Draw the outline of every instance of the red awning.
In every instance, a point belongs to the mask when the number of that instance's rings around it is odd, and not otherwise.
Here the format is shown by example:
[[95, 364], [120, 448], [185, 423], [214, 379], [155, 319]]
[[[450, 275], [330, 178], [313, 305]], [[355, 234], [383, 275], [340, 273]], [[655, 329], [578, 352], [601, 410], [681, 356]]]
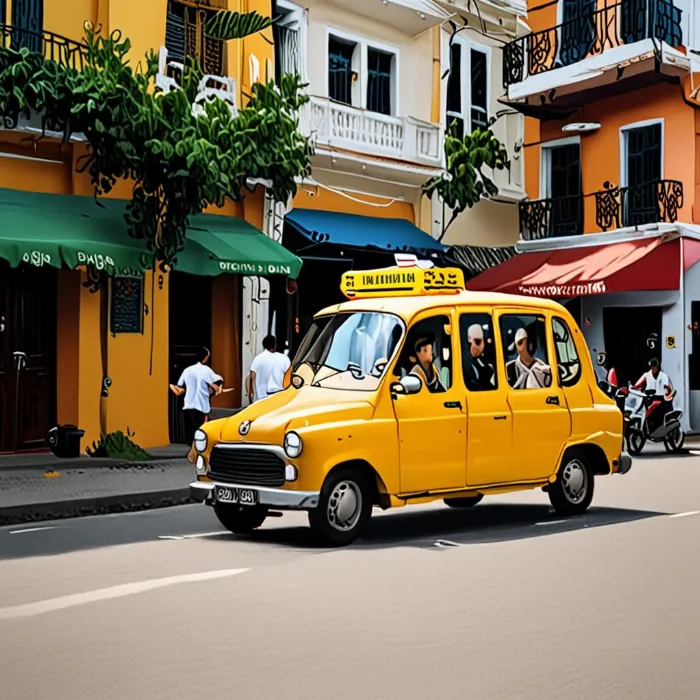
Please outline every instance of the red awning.
[[678, 290], [680, 285], [680, 238], [665, 242], [660, 238], [548, 251], [522, 253], [474, 278], [466, 284], [468, 290], [501, 292], [548, 298], [566, 298], [618, 292], [641, 291]]

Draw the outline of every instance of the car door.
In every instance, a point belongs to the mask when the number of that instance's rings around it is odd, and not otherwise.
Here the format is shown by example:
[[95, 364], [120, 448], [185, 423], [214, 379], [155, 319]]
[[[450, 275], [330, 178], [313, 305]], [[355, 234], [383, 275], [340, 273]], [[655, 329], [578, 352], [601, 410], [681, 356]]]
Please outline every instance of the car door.
[[498, 318], [501, 345], [504, 362], [507, 387], [507, 398], [512, 416], [513, 481], [524, 482], [547, 478], [557, 470], [563, 448], [571, 434], [571, 420], [564, 393], [556, 377], [552, 356], [553, 350], [551, 327], [545, 314], [532, 309], [517, 309], [499, 311]]
[[504, 366], [492, 311], [487, 308], [466, 307], [458, 310], [459, 339], [462, 375], [467, 416], [467, 464], [466, 483], [470, 486], [480, 486], [506, 483], [513, 480], [512, 439], [512, 419], [505, 379]]
[[[415, 394], [393, 393], [393, 403], [398, 426], [400, 465], [401, 493], [416, 493], [464, 487], [466, 470], [466, 420], [463, 389], [453, 376], [454, 354], [453, 309], [440, 309], [421, 316], [409, 328], [404, 345], [394, 368], [396, 381], [411, 374], [421, 379], [421, 389]], [[433, 373], [437, 373], [440, 384], [429, 386]], [[432, 371], [428, 360], [432, 354]]]

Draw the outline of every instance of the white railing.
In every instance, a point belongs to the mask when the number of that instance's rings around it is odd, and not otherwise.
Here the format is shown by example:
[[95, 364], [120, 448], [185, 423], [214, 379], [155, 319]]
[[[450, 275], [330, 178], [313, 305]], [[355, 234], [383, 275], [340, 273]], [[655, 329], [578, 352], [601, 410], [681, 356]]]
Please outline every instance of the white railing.
[[330, 101], [325, 98], [311, 97], [310, 102], [301, 113], [301, 131], [313, 139], [317, 145], [333, 146], [370, 155], [378, 155], [428, 166], [440, 167], [443, 159], [441, 126], [407, 117], [402, 118], [385, 115]]
[[[199, 83], [197, 95], [192, 106], [192, 112], [196, 117], [204, 113], [204, 104], [219, 98], [226, 103], [234, 117], [237, 115], [237, 106], [236, 83], [235, 79], [226, 77], [207, 74], [203, 76]], [[156, 86], [165, 94], [173, 90], [181, 89], [182, 75], [184, 67], [182, 63], [169, 59], [166, 47], [161, 47], [159, 51], [159, 72], [156, 78]]]

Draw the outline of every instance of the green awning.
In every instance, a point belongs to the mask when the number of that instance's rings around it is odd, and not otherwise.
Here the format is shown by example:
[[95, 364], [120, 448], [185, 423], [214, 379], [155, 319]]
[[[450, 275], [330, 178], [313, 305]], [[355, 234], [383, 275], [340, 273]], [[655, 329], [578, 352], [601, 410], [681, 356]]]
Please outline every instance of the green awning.
[[184, 251], [179, 253], [174, 268], [187, 273], [213, 276], [227, 273], [257, 276], [284, 275], [293, 279], [297, 278], [302, 264], [301, 260], [282, 246], [242, 219], [226, 216], [201, 214], [192, 218]]
[[97, 205], [92, 197], [60, 195], [0, 189], [0, 257], [9, 261], [10, 265], [16, 266], [23, 262], [39, 266], [67, 267], [72, 268], [89, 265], [114, 275], [126, 275], [144, 272], [152, 259], [144, 244], [127, 235], [123, 203], [104, 199], [104, 208]]
[[[89, 265], [117, 276], [140, 273], [152, 266], [152, 256], [144, 242], [128, 237], [124, 215], [126, 201], [113, 199], [101, 199], [101, 207], [90, 197], [39, 193], [0, 189], [0, 256], [16, 266], [23, 262], [39, 266], [46, 265], [73, 268]], [[245, 221], [234, 217], [200, 214], [192, 219], [184, 250], [178, 254], [174, 268], [187, 273], [206, 276], [233, 274], [264, 276], [281, 274], [293, 278], [298, 276], [302, 261], [279, 244]]]

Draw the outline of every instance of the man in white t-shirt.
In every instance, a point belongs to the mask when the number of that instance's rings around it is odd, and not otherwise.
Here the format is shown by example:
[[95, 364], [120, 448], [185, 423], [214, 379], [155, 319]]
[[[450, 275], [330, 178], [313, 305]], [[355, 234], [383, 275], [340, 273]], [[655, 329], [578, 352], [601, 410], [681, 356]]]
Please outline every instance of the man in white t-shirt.
[[185, 395], [183, 410], [185, 425], [187, 444], [192, 444], [196, 430], [207, 420], [211, 409], [210, 399], [211, 395], [218, 395], [224, 391], [222, 377], [217, 374], [206, 364], [210, 358], [210, 351], [204, 347], [197, 352], [197, 363], [185, 368], [176, 386], [171, 384], [170, 389], [177, 396]]
[[644, 374], [632, 388], [647, 391], [654, 391], [654, 400], [659, 403], [648, 416], [648, 429], [651, 434], [662, 425], [665, 415], [673, 409], [673, 399], [676, 393], [667, 374], [661, 370], [660, 362], [654, 357], [649, 363], [649, 370]]
[[263, 351], [255, 357], [252, 363], [248, 380], [248, 397], [251, 403], [283, 390], [284, 377], [291, 364], [290, 360], [285, 354], [276, 352], [276, 337], [269, 335], [263, 339]]

